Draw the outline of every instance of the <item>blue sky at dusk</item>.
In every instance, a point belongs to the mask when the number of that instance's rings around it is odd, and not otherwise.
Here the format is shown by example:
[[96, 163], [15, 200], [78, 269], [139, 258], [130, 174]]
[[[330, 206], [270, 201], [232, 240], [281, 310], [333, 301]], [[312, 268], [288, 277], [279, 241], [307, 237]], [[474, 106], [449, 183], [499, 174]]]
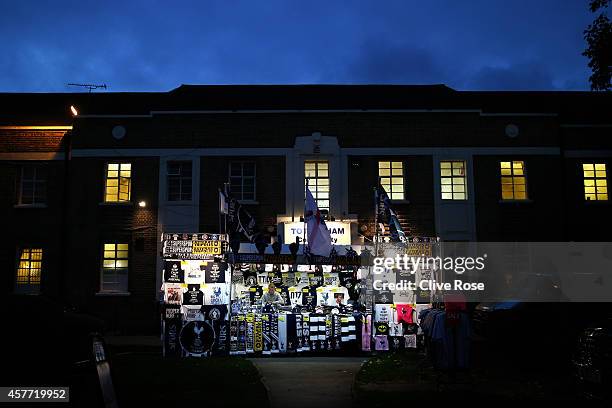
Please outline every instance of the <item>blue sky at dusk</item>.
[[589, 71], [586, 58], [580, 55], [585, 46], [582, 32], [594, 17], [588, 10], [588, 0], [439, 1], [330, 1], [261, 0], [257, 1], [68, 1], [0, 0], [0, 35], [2, 51], [0, 62], [0, 92], [63, 92], [76, 90], [65, 85], [70, 82], [107, 83], [110, 91], [166, 91], [183, 84], [248, 84], [344, 83], [446, 84], [458, 90], [587, 90]]

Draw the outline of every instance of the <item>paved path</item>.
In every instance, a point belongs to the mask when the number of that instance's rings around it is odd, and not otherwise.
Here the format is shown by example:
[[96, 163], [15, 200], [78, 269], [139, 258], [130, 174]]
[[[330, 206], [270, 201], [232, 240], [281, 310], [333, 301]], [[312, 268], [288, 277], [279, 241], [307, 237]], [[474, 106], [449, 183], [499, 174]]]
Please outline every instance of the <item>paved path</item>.
[[256, 358], [250, 359], [262, 375], [264, 384], [268, 390], [268, 394], [271, 408], [284, 407], [298, 408], [329, 407], [339, 408], [352, 407], [352, 388], [354, 377], [365, 359], [361, 357], [293, 357], [280, 358]]

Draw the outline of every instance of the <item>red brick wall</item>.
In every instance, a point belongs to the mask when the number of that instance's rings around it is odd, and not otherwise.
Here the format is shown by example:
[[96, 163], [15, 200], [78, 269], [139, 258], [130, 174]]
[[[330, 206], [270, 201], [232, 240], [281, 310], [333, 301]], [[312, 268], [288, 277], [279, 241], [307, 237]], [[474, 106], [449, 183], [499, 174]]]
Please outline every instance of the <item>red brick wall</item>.
[[63, 142], [66, 131], [36, 130], [10, 130], [0, 129], [0, 152], [63, 152]]
[[[155, 287], [158, 232], [157, 227], [158, 185], [159, 158], [114, 157], [109, 159], [99, 158], [74, 158], [71, 164], [71, 187], [75, 194], [70, 207], [71, 214], [69, 251], [71, 252], [68, 283], [71, 300], [87, 312], [99, 316], [105, 320], [111, 330], [121, 329], [130, 332], [155, 331], [157, 322], [156, 304], [158, 288]], [[95, 296], [100, 288], [101, 252], [102, 244], [115, 241], [129, 243], [130, 249], [128, 284], [129, 297], [107, 296]], [[110, 205], [100, 204], [103, 200], [105, 163], [118, 160], [132, 163], [132, 180], [131, 205]], [[148, 205], [144, 208], [138, 207], [139, 200], [144, 200]]]
[[223, 187], [223, 183], [228, 182], [229, 166], [230, 161], [254, 161], [256, 165], [256, 200], [259, 205], [245, 205], [246, 209], [255, 217], [258, 226], [267, 234], [267, 227], [273, 227], [276, 232], [276, 216], [285, 213], [285, 156], [243, 157], [221, 157], [207, 156], [201, 157], [200, 168], [200, 221], [201, 231], [219, 231], [219, 206], [217, 189]]
[[[564, 211], [563, 207], [565, 186], [562, 171], [562, 160], [557, 156], [474, 156], [473, 162], [474, 178], [476, 222], [476, 238], [481, 241], [557, 241], [564, 240]], [[521, 160], [525, 162], [528, 194], [529, 202], [501, 202], [501, 190], [500, 161], [510, 161]]]
[[368, 230], [364, 235], [371, 238], [374, 232], [374, 189], [378, 181], [378, 162], [383, 160], [402, 161], [404, 168], [404, 183], [406, 202], [392, 202], [393, 208], [396, 212], [406, 234], [417, 236], [435, 236], [434, 204], [433, 199], [433, 165], [431, 156], [395, 156], [391, 157], [377, 156], [350, 156], [349, 161], [348, 180], [349, 186], [349, 213], [358, 215], [359, 225], [368, 225]]
[[[80, 119], [75, 126], [74, 148], [144, 148], [245, 147], [293, 147], [296, 136], [304, 136], [316, 132], [337, 137], [341, 147], [392, 146], [398, 147], [441, 146], [553, 146], [558, 144], [558, 124], [555, 117], [482, 117], [477, 113], [455, 113], [449, 112], [427, 113], [364, 113], [349, 112], [343, 113], [230, 113], [173, 116], [161, 115], [152, 118]], [[127, 132], [125, 138], [118, 141], [111, 137], [112, 127], [118, 124], [125, 125]], [[505, 136], [504, 129], [509, 122], [519, 126], [520, 136], [512, 139]]]

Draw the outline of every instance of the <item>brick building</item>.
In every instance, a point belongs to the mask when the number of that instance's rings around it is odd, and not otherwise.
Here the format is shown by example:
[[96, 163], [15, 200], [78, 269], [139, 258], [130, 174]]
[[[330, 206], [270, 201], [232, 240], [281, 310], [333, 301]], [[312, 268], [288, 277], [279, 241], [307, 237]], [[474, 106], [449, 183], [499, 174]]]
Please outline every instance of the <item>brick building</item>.
[[217, 232], [223, 228], [218, 209], [218, 189], [228, 182], [234, 195], [248, 208], [266, 234], [291, 240], [302, 216], [305, 178], [332, 225], [344, 230], [337, 243], [360, 245], [374, 232], [373, 189], [380, 177], [407, 234], [418, 236], [437, 236], [450, 241], [608, 241], [607, 232], [612, 229], [607, 185], [612, 154], [612, 94], [577, 92], [462, 92], [443, 86], [312, 85], [298, 86], [182, 86], [169, 92], [155, 93], [59, 94], [0, 94], [4, 110], [0, 115], [0, 182], [3, 225], [9, 226], [0, 256], [3, 273], [1, 288], [5, 293], [40, 293], [61, 297], [85, 311], [103, 317], [111, 329], [132, 332], [157, 331], [156, 298], [160, 282], [159, 237], [162, 232]]

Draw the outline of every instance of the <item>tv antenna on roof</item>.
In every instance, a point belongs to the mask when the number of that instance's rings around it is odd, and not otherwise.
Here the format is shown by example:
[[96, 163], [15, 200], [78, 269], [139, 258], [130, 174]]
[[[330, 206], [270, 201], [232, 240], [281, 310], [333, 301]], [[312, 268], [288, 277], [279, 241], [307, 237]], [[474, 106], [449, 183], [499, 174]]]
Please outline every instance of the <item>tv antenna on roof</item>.
[[71, 83], [66, 84], [69, 86], [73, 86], [87, 88], [89, 89], [89, 93], [90, 93], [95, 89], [107, 89], [107, 85], [105, 84], [85, 84]]

